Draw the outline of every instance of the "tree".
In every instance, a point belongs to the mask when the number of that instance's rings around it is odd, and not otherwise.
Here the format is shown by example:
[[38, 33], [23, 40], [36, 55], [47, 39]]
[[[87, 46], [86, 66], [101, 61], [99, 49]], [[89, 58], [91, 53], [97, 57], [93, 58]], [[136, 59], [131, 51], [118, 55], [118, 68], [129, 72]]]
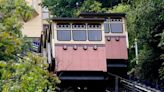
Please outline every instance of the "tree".
[[[140, 70], [140, 74], [141, 78], [147, 80], [151, 81], [155, 83], [155, 82], [160, 80], [159, 77], [160, 77], [158, 71], [163, 61], [160, 57], [162, 55], [163, 51], [161, 47], [159, 47], [159, 43], [161, 42], [161, 35], [158, 35], [162, 33], [163, 29], [163, 20], [161, 17], [161, 16], [164, 12], [163, 10], [163, 6], [164, 2], [161, 0], [151, 1], [153, 0], [145, 0], [143, 1], [139, 1], [135, 3], [136, 7], [135, 13], [136, 12], [137, 12], [135, 21], [131, 24], [135, 26], [136, 37], [139, 39], [139, 42], [140, 55], [139, 59], [140, 63], [139, 67], [141, 67]], [[136, 30], [139, 29], [141, 30]]]
[[85, 0], [81, 6], [77, 11], [76, 15], [78, 16], [81, 12], [104, 12], [107, 10], [104, 8], [102, 8], [102, 4], [100, 2], [91, 0]]
[[55, 91], [56, 87], [56, 85], [60, 82], [57, 77], [52, 74], [48, 72], [47, 67], [48, 69], [48, 65], [46, 64], [44, 59], [37, 55], [36, 54], [28, 53], [28, 55], [24, 57], [23, 58], [18, 60], [16, 64], [13, 60], [12, 62], [12, 60], [7, 63], [3, 61], [0, 62], [0, 90], [3, 92], [35, 92], [35, 91], [39, 92], [43, 92], [43, 90], [53, 92], [51, 91]]
[[107, 8], [108, 8], [118, 4], [119, 3], [121, 3], [121, 1], [127, 1], [125, 0], [43, 0], [43, 4], [42, 2], [43, 7], [47, 7], [51, 13], [54, 17], [76, 17], [78, 16], [80, 12], [104, 12], [106, 7]]
[[[161, 40], [158, 46], [163, 50], [164, 50], [164, 29], [163, 32], [159, 35], [161, 35]], [[163, 62], [159, 71], [161, 79], [162, 80], [164, 81], [164, 62]], [[161, 60], [164, 60], [164, 53], [162, 53], [160, 57], [161, 57]], [[163, 18], [164, 18], [164, 17], [163, 16]]]
[[164, 13], [163, 8], [164, 3], [163, 0], [158, 0], [154, 1], [150, 0], [139, 0], [141, 1], [137, 1], [134, 3], [135, 9], [134, 11], [136, 12], [135, 17], [136, 15], [135, 20], [130, 26], [133, 25], [134, 27], [134, 31], [136, 32], [136, 36], [138, 39], [139, 43], [140, 55], [139, 59], [140, 63], [139, 67], [141, 67], [140, 73], [141, 78], [147, 80], [154, 82], [158, 81], [159, 79], [159, 75], [158, 71], [163, 61], [162, 61], [160, 57], [162, 53], [163, 53], [161, 48], [157, 45], [159, 44], [161, 40], [161, 36], [157, 34], [161, 34], [163, 30], [163, 20], [160, 16]]
[[[164, 27], [163, 23], [164, 19], [163, 15], [164, 13], [163, 8], [164, 10], [164, 1], [162, 0], [136, 0], [138, 1], [133, 0], [130, 2], [127, 3], [129, 4], [120, 4], [117, 6], [115, 6], [111, 9], [109, 9], [113, 12], [126, 12], [128, 32], [129, 33], [129, 37], [130, 47], [134, 45], [133, 44], [136, 37], [138, 39], [139, 51], [139, 65], [137, 65], [135, 66], [137, 73], [138, 71], [137, 76], [141, 79], [148, 80], [155, 83], [155, 82], [160, 80], [159, 78], [160, 76], [158, 75], [160, 75], [158, 71], [160, 67], [164, 67], [161, 65], [163, 61], [163, 33]], [[130, 49], [130, 53], [129, 54], [131, 58], [129, 59], [133, 62], [132, 49]], [[163, 75], [164, 73], [162, 72], [163, 68], [161, 68], [160, 71], [161, 75]]]
[[48, 8], [52, 15], [56, 17], [74, 17], [75, 16], [75, 12], [78, 6], [77, 3], [80, 4], [84, 1], [82, 0], [44, 0], [42, 4], [43, 6]]
[[116, 5], [129, 1], [127, 0], [96, 0], [101, 3], [102, 3], [102, 8], [107, 8], [115, 6], [118, 6]]
[[22, 36], [21, 30], [20, 30], [23, 24], [22, 24], [21, 20], [28, 19], [31, 17], [31, 12], [33, 12], [32, 8], [29, 7], [25, 2], [25, 0], [0, 0], [0, 11], [1, 15], [0, 22], [0, 91], [3, 92], [29, 92], [33, 92], [37, 91], [38, 92], [42, 92], [43, 90], [50, 91], [55, 91], [56, 87], [56, 84], [60, 82], [56, 76], [50, 73], [49, 73], [47, 69], [48, 65], [44, 62], [45, 60], [40, 56], [29, 51], [29, 46], [30, 42], [27, 41], [25, 37]]
[[[1, 40], [0, 43], [0, 60], [6, 60], [13, 58], [11, 59], [17, 58], [14, 56], [20, 53], [24, 50], [26, 49], [23, 49], [23, 45], [27, 44], [25, 43], [24, 42], [24, 37], [22, 37], [22, 34], [20, 28], [22, 27], [22, 23], [17, 21], [22, 21], [20, 20], [24, 18], [21, 16], [22, 12], [26, 13], [27, 16], [23, 16], [26, 17], [30, 17], [32, 10], [25, 2], [23, 3], [21, 3], [25, 0], [1, 0], [0, 3], [0, 11], [3, 15], [3, 18], [1, 18], [0, 29], [1, 34], [0, 35]], [[22, 9], [21, 4], [23, 4], [23, 8], [24, 7], [29, 7], [29, 11], [28, 9]]]

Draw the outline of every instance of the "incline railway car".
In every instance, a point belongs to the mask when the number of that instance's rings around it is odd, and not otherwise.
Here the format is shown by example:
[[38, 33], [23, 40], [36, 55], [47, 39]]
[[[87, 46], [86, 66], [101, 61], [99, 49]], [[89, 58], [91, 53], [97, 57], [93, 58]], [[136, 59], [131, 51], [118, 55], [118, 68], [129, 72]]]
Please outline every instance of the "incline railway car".
[[53, 32], [52, 33], [54, 38], [52, 38], [54, 47], [52, 51], [53, 54], [54, 52], [55, 64], [55, 70], [60, 77], [60, 79], [67, 80], [81, 80], [85, 79], [92, 80], [99, 79], [103, 80], [105, 76], [102, 76], [104, 72], [107, 72], [106, 56], [105, 49], [105, 41], [103, 28], [104, 18], [59, 18], [55, 18], [51, 20], [53, 20], [52, 27]]
[[53, 18], [50, 26], [48, 26], [42, 34], [41, 37], [41, 51], [43, 55], [47, 57], [47, 60], [49, 64], [50, 65], [49, 70], [57, 74], [61, 80], [107, 80], [106, 75], [108, 72], [120, 75], [120, 76], [124, 76], [126, 75], [128, 55], [127, 51], [128, 45], [128, 38], [126, 30], [125, 21], [125, 14], [119, 13], [82, 13], [79, 18]]
[[105, 42], [106, 52], [106, 56], [108, 72], [116, 74], [122, 76], [126, 76], [127, 69], [128, 53], [128, 49], [127, 51], [128, 45], [128, 35], [126, 29], [125, 14], [123, 13], [82, 13], [81, 12], [80, 17], [87, 18], [105, 18], [104, 24]]

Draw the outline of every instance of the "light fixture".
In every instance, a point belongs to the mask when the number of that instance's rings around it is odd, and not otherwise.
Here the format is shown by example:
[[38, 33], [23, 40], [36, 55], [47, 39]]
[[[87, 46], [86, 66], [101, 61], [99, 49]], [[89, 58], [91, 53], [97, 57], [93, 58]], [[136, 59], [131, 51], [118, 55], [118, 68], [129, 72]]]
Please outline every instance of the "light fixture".
[[77, 50], [78, 48], [75, 44], [73, 48], [75, 50]]
[[83, 48], [84, 50], [88, 50], [86, 49], [88, 48], [85, 44]]
[[111, 41], [111, 37], [107, 37], [107, 41]]
[[64, 50], [67, 50], [67, 46], [65, 44], [63, 47]]
[[115, 40], [118, 41], [121, 39], [118, 37], [116, 37]]
[[93, 49], [96, 50], [98, 49], [97, 45], [94, 45]]

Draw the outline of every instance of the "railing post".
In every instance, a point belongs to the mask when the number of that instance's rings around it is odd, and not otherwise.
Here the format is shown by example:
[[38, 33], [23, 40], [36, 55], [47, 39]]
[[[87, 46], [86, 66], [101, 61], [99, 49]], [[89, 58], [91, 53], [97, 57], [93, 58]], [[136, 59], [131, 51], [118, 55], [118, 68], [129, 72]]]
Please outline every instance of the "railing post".
[[118, 87], [119, 84], [118, 83], [119, 81], [117, 75], [115, 78], [115, 92], [119, 92]]
[[132, 92], [136, 92], [135, 89], [135, 83], [132, 83]]
[[138, 46], [137, 39], [135, 39], [135, 50], [136, 60], [136, 64], [140, 63], [138, 61]]

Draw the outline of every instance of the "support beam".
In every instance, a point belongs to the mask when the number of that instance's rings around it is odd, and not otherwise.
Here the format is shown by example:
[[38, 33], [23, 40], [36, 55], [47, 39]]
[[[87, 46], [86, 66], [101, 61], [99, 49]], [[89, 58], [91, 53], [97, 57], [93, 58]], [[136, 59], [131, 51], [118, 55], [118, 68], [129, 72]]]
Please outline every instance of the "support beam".
[[115, 92], [119, 92], [118, 87], [119, 89], [119, 82], [118, 84], [119, 80], [118, 77], [115, 77]]
[[136, 60], [136, 64], [138, 64], [138, 46], [137, 39], [135, 39], [135, 50]]

